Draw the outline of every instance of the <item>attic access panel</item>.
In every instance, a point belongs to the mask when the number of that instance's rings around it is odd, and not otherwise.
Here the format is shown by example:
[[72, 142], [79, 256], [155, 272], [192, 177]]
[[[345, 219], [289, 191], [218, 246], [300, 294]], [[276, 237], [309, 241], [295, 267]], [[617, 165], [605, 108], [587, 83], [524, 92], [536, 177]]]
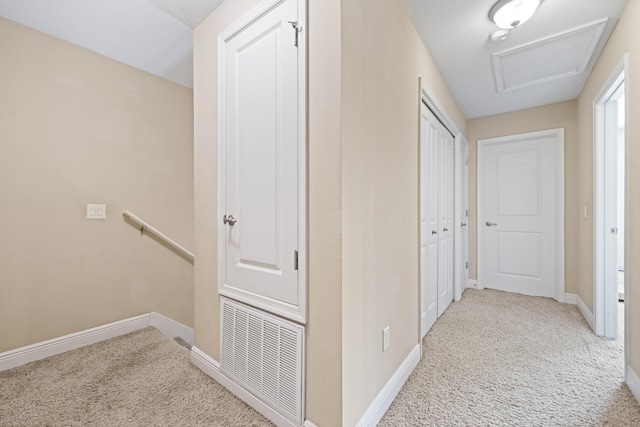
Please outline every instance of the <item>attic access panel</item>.
[[606, 19], [592, 24], [571, 30], [540, 40], [497, 53], [492, 55], [496, 84], [498, 93], [522, 88], [580, 74], [586, 71], [591, 61], [596, 48], [599, 43], [608, 20]]

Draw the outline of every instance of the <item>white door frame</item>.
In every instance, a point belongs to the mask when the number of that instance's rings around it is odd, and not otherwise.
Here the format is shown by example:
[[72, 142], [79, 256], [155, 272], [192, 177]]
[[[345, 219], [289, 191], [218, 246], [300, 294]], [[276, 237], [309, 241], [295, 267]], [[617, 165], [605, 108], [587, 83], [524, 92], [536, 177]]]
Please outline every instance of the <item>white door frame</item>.
[[[565, 272], [564, 225], [565, 218], [564, 213], [564, 128], [546, 130], [481, 140], [477, 141], [477, 184], [479, 189], [481, 182], [482, 158], [481, 153], [484, 147], [491, 144], [549, 137], [554, 137], [556, 141], [555, 148], [556, 164], [555, 173], [555, 201], [556, 206], [555, 215], [556, 244], [555, 299], [560, 302], [565, 302]], [[482, 198], [478, 195], [477, 206], [477, 247], [482, 248], [481, 217]], [[482, 264], [482, 251], [479, 250], [477, 256], [477, 272], [478, 288], [482, 290], [483, 277]]]
[[[297, 187], [298, 205], [298, 294], [296, 306], [271, 300], [267, 302], [258, 298], [243, 301], [254, 306], [303, 324], [307, 322], [307, 138], [307, 28], [307, 9], [306, 0], [297, 0], [298, 15], [297, 17], [298, 79], [298, 183]], [[216, 221], [218, 260], [218, 292], [223, 295], [219, 286], [224, 283], [225, 249], [225, 226], [222, 219], [225, 214], [225, 173], [225, 112], [223, 107], [225, 103], [225, 58], [223, 54], [225, 42], [256, 20], [286, 0], [264, 0], [233, 23], [219, 34], [217, 44], [218, 60], [217, 103], [218, 107], [217, 162], [218, 172], [217, 217]], [[232, 298], [238, 298], [237, 294], [227, 294]]]
[[[617, 317], [608, 322], [606, 313], [612, 311], [617, 312], [617, 286], [613, 297], [613, 287], [605, 287], [605, 235], [607, 227], [605, 221], [605, 208], [602, 200], [605, 188], [604, 175], [606, 127], [605, 112], [607, 104], [619, 87], [620, 83], [625, 83], [625, 120], [628, 124], [627, 116], [629, 100], [627, 71], [628, 67], [628, 54], [624, 54], [612, 72], [595, 99], [593, 104], [594, 114], [594, 178], [593, 201], [594, 249], [593, 324], [594, 331], [598, 336], [611, 335], [606, 332], [615, 325], [610, 324], [613, 320], [617, 329]], [[625, 273], [624, 277], [625, 295], [625, 317], [624, 321], [625, 345], [625, 375], [627, 374], [628, 360], [628, 347], [629, 333], [628, 328], [629, 314], [627, 309], [628, 281], [628, 275], [630, 267], [628, 257], [628, 233], [626, 229], [629, 198], [629, 193], [626, 187], [629, 181], [628, 162], [629, 144], [625, 142], [625, 225], [624, 229], [625, 259]], [[629, 128], [625, 125], [625, 140], [629, 142]]]
[[[461, 279], [464, 275], [462, 268], [465, 268], [462, 253], [462, 233], [468, 233], [468, 227], [461, 227], [462, 206], [460, 202], [464, 196], [461, 194], [463, 187], [460, 181], [463, 175], [463, 171], [458, 170], [464, 165], [465, 160], [462, 156], [461, 146], [466, 146], [466, 139], [462, 133], [434, 95], [423, 83], [422, 78], [419, 78], [419, 86], [421, 90], [419, 102], [418, 116], [419, 120], [423, 101], [427, 106], [449, 131], [454, 137], [454, 216], [455, 225], [454, 230], [454, 301], [460, 301], [463, 291], [466, 287], [466, 284], [461, 283]], [[418, 308], [418, 321], [420, 326], [421, 316], [421, 307]], [[417, 247], [420, 255], [420, 243]], [[418, 215], [418, 221], [420, 221], [420, 215]], [[421, 266], [418, 267], [420, 272]]]

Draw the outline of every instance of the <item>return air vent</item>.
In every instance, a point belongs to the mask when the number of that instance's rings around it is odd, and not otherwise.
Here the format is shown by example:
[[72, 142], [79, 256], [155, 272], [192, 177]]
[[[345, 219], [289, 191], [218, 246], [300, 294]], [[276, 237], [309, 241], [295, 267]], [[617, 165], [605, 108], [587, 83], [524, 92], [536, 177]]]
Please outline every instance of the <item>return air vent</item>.
[[303, 353], [304, 327], [269, 314], [225, 298], [221, 298], [221, 322], [222, 326], [221, 345], [221, 369], [223, 373], [294, 423], [301, 425], [303, 421]]

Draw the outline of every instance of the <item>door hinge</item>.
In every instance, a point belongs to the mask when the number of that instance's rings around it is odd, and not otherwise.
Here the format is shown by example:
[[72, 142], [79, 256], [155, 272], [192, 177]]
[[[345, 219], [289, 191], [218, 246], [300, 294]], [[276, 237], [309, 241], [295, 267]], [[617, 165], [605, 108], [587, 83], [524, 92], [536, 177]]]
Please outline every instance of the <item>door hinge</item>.
[[468, 269], [469, 267], [469, 265], [467, 261], [465, 264], [465, 268]]
[[296, 250], [294, 250], [294, 270], [298, 270], [298, 251]]
[[298, 26], [298, 21], [288, 21], [292, 26], [294, 30], [295, 36], [294, 46], [297, 47], [298, 47], [298, 33], [300, 29]]

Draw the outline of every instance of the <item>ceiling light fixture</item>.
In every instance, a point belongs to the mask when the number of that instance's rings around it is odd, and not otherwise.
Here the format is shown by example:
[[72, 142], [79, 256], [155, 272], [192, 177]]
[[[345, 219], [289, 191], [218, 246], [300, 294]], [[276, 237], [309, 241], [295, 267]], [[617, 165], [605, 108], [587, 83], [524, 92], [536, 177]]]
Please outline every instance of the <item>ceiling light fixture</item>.
[[518, 27], [531, 18], [543, 0], [499, 0], [491, 9], [489, 13], [490, 18], [499, 28], [506, 29], [510, 29]]

